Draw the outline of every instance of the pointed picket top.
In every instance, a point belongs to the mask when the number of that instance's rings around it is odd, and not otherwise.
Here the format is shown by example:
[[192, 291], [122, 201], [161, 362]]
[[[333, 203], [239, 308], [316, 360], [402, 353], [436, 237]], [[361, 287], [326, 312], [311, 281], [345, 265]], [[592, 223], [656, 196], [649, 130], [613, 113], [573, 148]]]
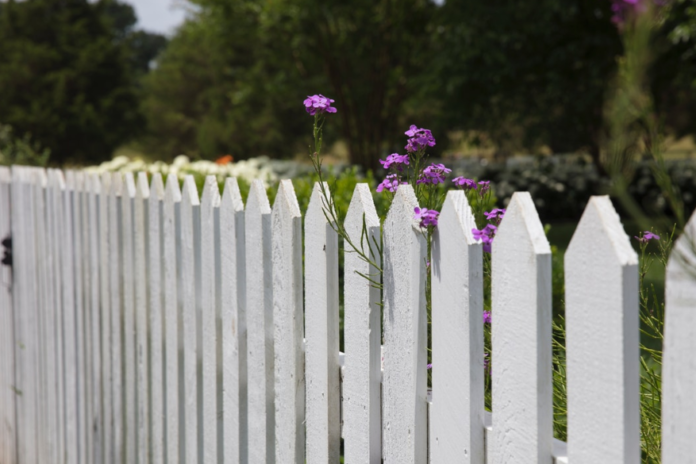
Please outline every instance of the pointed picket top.
[[84, 184], [85, 176], [84, 171], [80, 170], [78, 170], [74, 172], [74, 184], [73, 188], [75, 192], [83, 192], [84, 190]]
[[123, 174], [119, 172], [112, 172], [111, 175], [111, 192], [112, 196], [122, 196], [124, 191], [124, 181]]
[[[112, 187], [112, 177], [110, 173], [105, 172], [99, 176], [101, 188], [101, 192], [104, 196], [108, 197], [111, 193]], [[100, 214], [106, 214], [105, 213]]]
[[236, 178], [227, 177], [225, 181], [223, 194], [221, 200], [221, 207], [223, 204], [230, 205], [231, 211], [239, 212], [244, 211], [244, 205], [238, 183]]
[[161, 173], [156, 172], [152, 174], [152, 178], [150, 182], [150, 203], [153, 204], [159, 201], [164, 199], [165, 194], [164, 183], [163, 184]]
[[97, 174], [93, 173], [89, 175], [90, 179], [90, 192], [93, 194], [97, 195], [101, 195], [103, 191], [103, 186], [100, 178]]
[[11, 172], [9, 167], [1, 166], [0, 167], [0, 182], [4, 182], [9, 183], [11, 180]]
[[37, 168], [35, 172], [36, 184], [37, 185], [43, 188], [47, 188], [47, 173], [46, 169], [42, 168]]
[[205, 178], [203, 190], [201, 197], [201, 205], [203, 209], [207, 209], [213, 207], [219, 207], [221, 198], [216, 176], [210, 175]]
[[492, 399], [493, 403], [492, 464], [500, 464], [514, 462], [543, 462], [551, 460], [553, 431], [552, 388], [552, 362], [551, 250], [529, 192], [515, 192], [512, 197], [492, 244], [492, 318], [496, 321], [492, 326]]
[[616, 263], [623, 266], [638, 264], [638, 256], [630, 244], [630, 240], [625, 232], [621, 221], [608, 196], [593, 196], [589, 201], [566, 252], [566, 257], [577, 255], [578, 260], [581, 256], [589, 257], [588, 250], [602, 243], [615, 259]]
[[433, 238], [431, 267], [432, 277], [432, 403], [430, 407], [430, 454], [432, 462], [464, 462], [474, 464], [484, 464], [484, 369], [483, 316], [483, 269], [482, 246], [473, 236], [472, 229], [477, 227], [465, 193], [461, 191], [448, 191]]
[[425, 302], [426, 262], [426, 239], [414, 217], [414, 209], [419, 206], [413, 189], [410, 185], [403, 185], [398, 188], [384, 225], [384, 345], [383, 420], [384, 464], [401, 463], [405, 464], [425, 462], [427, 457], [427, 324]]
[[182, 196], [182, 202], [189, 205], [194, 206], [199, 205], [200, 203], [198, 192], [194, 177], [191, 175], [187, 175], [184, 179], [182, 190], [181, 192]]
[[[345, 270], [344, 277], [344, 344], [346, 352], [342, 394], [343, 398], [343, 427], [345, 462], [349, 464], [381, 462], [381, 323], [380, 290], [358, 273], [368, 276], [379, 283], [379, 271], [360, 258], [346, 242], [344, 249]], [[379, 246], [381, 248], [380, 223], [368, 183], [356, 184], [344, 224], [352, 243], [367, 254], [379, 267], [380, 263]]]
[[169, 175], [166, 180], [165, 189], [165, 201], [169, 203], [173, 203], [180, 202], [182, 197], [180, 185], [178, 179], [173, 175]]
[[275, 355], [274, 361], [275, 383], [275, 462], [305, 462], [305, 433], [304, 414], [305, 410], [303, 346], [304, 326], [302, 295], [302, 222], [300, 210], [291, 180], [281, 180], [272, 211], [272, 261], [274, 345]]
[[136, 189], [135, 198], [141, 200], [145, 200], [149, 199], [150, 195], [150, 188], [148, 183], [147, 174], [144, 172], [139, 172], [137, 175], [136, 185]]
[[696, 350], [696, 275], [696, 213], [694, 213], [686, 226], [682, 235], [676, 240], [667, 265], [666, 274], [665, 309], [665, 333], [662, 374], [662, 463], [667, 464], [676, 464], [690, 461], [696, 453], [696, 444], [693, 439], [696, 434], [696, 403], [693, 399], [693, 393], [696, 389], [696, 371], [693, 367], [693, 355]]
[[223, 442], [223, 462], [244, 462], [242, 450], [247, 445], [246, 434], [246, 391], [247, 387], [245, 290], [246, 284], [245, 277], [244, 246], [244, 206], [236, 178], [226, 178], [220, 205], [220, 307], [222, 358], [222, 429], [226, 438]]
[[[339, 462], [341, 441], [340, 430], [340, 396], [338, 278], [338, 237], [327, 220], [327, 211], [328, 203], [322, 194], [322, 185], [317, 182], [314, 186], [307, 211], [304, 227], [305, 233], [305, 260], [306, 352], [306, 435], [307, 463]], [[324, 192], [329, 193], [328, 183], [323, 183]]]
[[[640, 411], [639, 396], [640, 374], [639, 355], [638, 259], [608, 196], [590, 198], [565, 255], [566, 307], [566, 340], [568, 407], [568, 461], [578, 464], [600, 462], [610, 464], [640, 461]], [[588, 363], [588, 359], [602, 360]]]
[[261, 214], [271, 214], [271, 208], [262, 180], [256, 179], [251, 184], [248, 196], [246, 208], [247, 211], [257, 212]]
[[123, 186], [124, 188], [122, 193], [128, 197], [134, 198], [136, 194], [136, 189], [135, 178], [132, 172], [126, 172], [123, 176], [124, 181]]
[[274, 402], [274, 360], [273, 337], [268, 335], [273, 333], [273, 313], [272, 266], [271, 262], [272, 248], [271, 209], [262, 181], [257, 179], [252, 182], [245, 210], [245, 233], [247, 342], [248, 384], [254, 388], [248, 388], [248, 443], [254, 445], [248, 447], [248, 462], [272, 462], [275, 455], [275, 431], [273, 425], [275, 417]]

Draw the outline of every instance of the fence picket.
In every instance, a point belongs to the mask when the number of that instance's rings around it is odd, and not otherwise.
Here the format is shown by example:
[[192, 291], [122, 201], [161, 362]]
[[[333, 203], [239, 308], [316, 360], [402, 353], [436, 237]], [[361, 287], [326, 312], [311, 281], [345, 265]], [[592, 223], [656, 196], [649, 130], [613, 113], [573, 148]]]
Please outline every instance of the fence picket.
[[50, 168], [46, 173], [45, 202], [45, 226], [46, 246], [45, 250], [46, 282], [46, 302], [45, 317], [46, 325], [44, 333], [47, 364], [45, 371], [45, 383], [50, 386], [47, 391], [45, 416], [44, 420], [47, 431], [48, 458], [49, 462], [60, 462], [59, 455], [59, 427], [58, 423], [59, 403], [58, 399], [61, 367], [56, 362], [58, 351], [58, 342], [57, 331], [59, 326], [60, 304], [60, 286], [56, 284], [56, 265], [58, 250], [55, 228], [55, 204], [53, 187], [55, 174]]
[[696, 433], [696, 404], [693, 400], [693, 393], [696, 388], [696, 369], [694, 369], [693, 359], [696, 348], [696, 315], [693, 310], [696, 306], [696, 212], [688, 222], [683, 234], [676, 242], [671, 253], [666, 271], [665, 330], [664, 357], [662, 372], [662, 463], [667, 464], [690, 462], [696, 454], [696, 444], [693, 439]]
[[137, 391], [137, 370], [135, 324], [135, 262], [134, 223], [134, 212], [136, 189], [134, 175], [128, 171], [124, 176], [124, 181], [122, 195], [122, 251], [121, 258], [122, 262], [123, 296], [122, 309], [124, 370], [123, 375], [125, 415], [123, 426], [125, 437], [125, 458], [127, 463], [136, 462], [139, 443], [138, 430]]
[[81, 463], [87, 462], [89, 448], [87, 427], [90, 399], [90, 394], [87, 381], [86, 368], [88, 361], [89, 345], [86, 339], [87, 320], [85, 310], [84, 279], [84, 259], [85, 251], [84, 244], [83, 209], [84, 171], [72, 171], [73, 186], [71, 193], [72, 219], [73, 258], [74, 278], [74, 296], [76, 325], [77, 381], [78, 385], [77, 396], [78, 434], [78, 458]]
[[123, 349], [124, 345], [122, 316], [123, 312], [123, 283], [125, 271], [123, 260], [124, 239], [123, 226], [123, 204], [127, 197], [124, 193], [123, 178], [122, 173], [113, 173], [111, 180], [111, 187], [109, 221], [109, 246], [110, 286], [111, 302], [110, 306], [111, 318], [111, 349], [112, 357], [111, 362], [112, 374], [111, 378], [112, 392], [113, 429], [113, 462], [118, 464], [124, 463], [125, 455], [125, 439], [124, 426], [126, 418], [125, 410], [124, 389]]
[[149, 463], [151, 441], [150, 436], [149, 383], [149, 364], [148, 341], [149, 336], [148, 279], [148, 272], [147, 265], [148, 251], [147, 234], [149, 213], [148, 209], [150, 193], [146, 173], [140, 172], [137, 176], [132, 214], [133, 222], [133, 241], [134, 311], [134, 319], [136, 375], [137, 421], [137, 449], [138, 463]]
[[[345, 244], [344, 249], [344, 326], [345, 366], [343, 385], [343, 427], [345, 464], [357, 464], [362, 463], [381, 464], [381, 326], [380, 289], [372, 285], [362, 274], [378, 282], [379, 276], [376, 269], [362, 259]], [[380, 224], [368, 184], [357, 184], [345, 220], [345, 227], [352, 243], [366, 252], [376, 264], [380, 266], [380, 254], [378, 250], [381, 246]]]
[[604, 463], [611, 464], [640, 462], [641, 454], [640, 436], [639, 371], [638, 259], [608, 197], [591, 197], [565, 255], [566, 307], [566, 341], [568, 408], [568, 461], [574, 464]]
[[302, 293], [302, 217], [291, 180], [281, 180], [272, 211], [272, 249], [273, 305], [275, 393], [275, 463], [305, 463], [305, 417], [305, 392], [303, 340], [304, 326]]
[[182, 318], [184, 361], [184, 391], [185, 455], [187, 464], [194, 464], [198, 462], [199, 456], [199, 430], [197, 362], [198, 343], [197, 330], [197, 303], [198, 299], [196, 282], [197, 260], [197, 244], [200, 244], [198, 229], [200, 217], [200, 205], [196, 186], [193, 177], [189, 175], [184, 180], [181, 204], [181, 248], [182, 260], [180, 285], [182, 286]]
[[[15, 384], [14, 377], [15, 341], [13, 315], [12, 309], [13, 305], [11, 288], [13, 283], [12, 268], [8, 265], [0, 265], [0, 318], [0, 359], [2, 363], [0, 369], [0, 419], [3, 425], [0, 430], [0, 459], [10, 464], [15, 463], [15, 438], [17, 431], [15, 423], [15, 401], [13, 388]], [[0, 241], [11, 236], [11, 198], [10, 194], [11, 184], [11, 173], [9, 168], [0, 166]]]
[[216, 298], [216, 272], [215, 265], [217, 252], [216, 247], [216, 216], [219, 212], [220, 196], [218, 184], [215, 176], [206, 176], [200, 207], [201, 279], [201, 293], [200, 297], [201, 315], [202, 397], [203, 401], [202, 408], [203, 420], [201, 424], [204, 450], [203, 462], [219, 462], [217, 438], [218, 411], [222, 409], [218, 407], [217, 380], [217, 336], [216, 321], [217, 317]]
[[149, 388], [151, 427], [151, 464], [160, 464], [164, 462], [164, 426], [165, 422], [164, 407], [165, 394], [163, 357], [164, 353], [163, 333], [164, 329], [163, 306], [163, 292], [162, 261], [163, 257], [162, 224], [162, 215], [164, 192], [164, 187], [160, 173], [154, 173], [152, 177], [148, 207], [148, 282], [150, 342], [150, 390]]
[[110, 246], [110, 241], [113, 234], [110, 228], [110, 218], [113, 207], [111, 200], [111, 174], [105, 173], [100, 176], [101, 190], [98, 197], [99, 218], [99, 253], [100, 259], [99, 268], [101, 336], [102, 348], [102, 393], [103, 433], [102, 462], [105, 464], [119, 461], [114, 461], [113, 421], [114, 414], [113, 403], [112, 361], [113, 337], [112, 331], [110, 272], [111, 267]]
[[492, 251], [492, 317], [496, 320], [492, 327], [492, 399], [493, 409], [492, 462], [496, 464], [524, 462], [550, 463], [552, 458], [553, 416], [552, 404], [551, 311], [551, 250], [531, 197], [528, 192], [516, 192], [512, 197], [504, 218], [498, 229]]
[[259, 179], [251, 183], [245, 215], [246, 259], [246, 293], [248, 385], [253, 387], [248, 390], [248, 440], [249, 462], [274, 464], [275, 455], [274, 363], [273, 332], [273, 307], [271, 259], [271, 208], [263, 184]]
[[384, 349], [383, 416], [384, 463], [389, 464], [425, 463], [427, 456], [427, 391], [426, 350], [427, 326], [425, 306], [426, 239], [414, 220], [414, 208], [419, 207], [412, 186], [402, 185], [397, 190], [384, 225]]
[[181, 289], [179, 277], [180, 273], [181, 245], [180, 209], [181, 193], [177, 177], [173, 175], [169, 175], [166, 182], [164, 202], [162, 211], [163, 253], [164, 316], [165, 326], [165, 366], [166, 414], [166, 438], [165, 461], [169, 464], [178, 464], [184, 456], [183, 409], [180, 405], [180, 400], [183, 396], [183, 383], [180, 378], [183, 373], [183, 364], [180, 358], [180, 341], [181, 318], [179, 302]]
[[48, 308], [50, 300], [48, 281], [52, 278], [48, 272], [48, 252], [46, 210], [47, 212], [45, 189], [47, 180], [45, 169], [33, 168], [31, 172], [32, 199], [34, 206], [34, 229], [32, 233], [36, 249], [36, 280], [34, 285], [37, 296], [37, 320], [36, 337], [38, 353], [38, 374], [37, 378], [38, 412], [40, 419], [37, 423], [39, 429], [36, 438], [39, 457], [40, 462], [51, 461], [53, 449], [52, 430], [47, 420], [50, 398], [50, 391], [54, 385], [48, 382], [52, 351], [48, 334], [54, 326], [49, 325], [52, 313]]
[[86, 272], [88, 304], [88, 312], [91, 322], [89, 329], [89, 334], [91, 342], [91, 363], [90, 367], [91, 383], [91, 415], [88, 423], [89, 439], [92, 444], [92, 452], [89, 457], [89, 461], [98, 464], [103, 463], [103, 433], [102, 390], [103, 386], [102, 371], [102, 351], [104, 347], [101, 341], [101, 324], [102, 324], [100, 308], [101, 288], [99, 242], [100, 238], [99, 219], [99, 198], [101, 194], [101, 186], [98, 176], [89, 173], [86, 178], [86, 218], [87, 244], [89, 251], [88, 269]]
[[[338, 236], [327, 221], [324, 211], [325, 206], [319, 183], [315, 183], [307, 211], [305, 222], [305, 254], [306, 350], [306, 377], [307, 463], [339, 462], [340, 457], [340, 401], [338, 278]], [[324, 188], [328, 191], [328, 184], [324, 183]]]
[[55, 352], [53, 359], [56, 366], [55, 373], [55, 397], [56, 407], [54, 426], [55, 424], [56, 454], [56, 462], [65, 463], [66, 443], [65, 383], [65, 369], [64, 346], [65, 332], [63, 328], [63, 299], [62, 270], [63, 216], [63, 198], [64, 180], [62, 172], [58, 170], [49, 171], [50, 213], [51, 241], [53, 253], [52, 273], [53, 271], [54, 304], [55, 312], [54, 316], [53, 345]]
[[218, 286], [220, 293], [222, 364], [223, 377], [222, 381], [223, 395], [222, 401], [223, 437], [223, 463], [228, 464], [247, 463], [247, 371], [246, 319], [245, 306], [246, 302], [245, 235], [244, 207], [237, 180], [227, 177], [220, 205], [220, 269]]
[[475, 464], [483, 464], [485, 458], [483, 444], [484, 382], [483, 313], [483, 266], [481, 245], [473, 238], [472, 229], [477, 226], [464, 191], [449, 191], [446, 197], [432, 243], [432, 365], [433, 398], [430, 408], [430, 462], [435, 463], [463, 462]]
[[64, 370], [65, 419], [66, 423], [66, 462], [77, 462], [79, 458], [79, 423], [78, 412], [79, 392], [77, 330], [77, 320], [75, 294], [74, 254], [72, 197], [74, 188], [74, 171], [66, 171], [65, 180], [62, 196], [63, 207], [62, 212], [61, 257], [63, 298]]

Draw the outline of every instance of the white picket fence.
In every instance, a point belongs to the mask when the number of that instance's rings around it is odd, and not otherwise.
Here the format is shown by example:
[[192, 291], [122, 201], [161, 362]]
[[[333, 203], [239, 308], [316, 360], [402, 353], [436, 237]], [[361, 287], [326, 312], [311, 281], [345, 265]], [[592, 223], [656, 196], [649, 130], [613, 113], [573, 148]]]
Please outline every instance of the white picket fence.
[[[482, 246], [472, 238], [474, 221], [464, 193], [449, 191], [434, 239], [432, 257], [432, 397], [427, 389], [427, 325], [424, 293], [426, 242], [412, 219], [416, 200], [411, 187], [400, 187], [383, 227], [384, 295], [359, 275], [375, 272], [353, 253], [345, 254], [344, 317], [345, 355], [339, 352], [338, 238], [326, 222], [317, 185], [304, 220], [290, 181], [282, 181], [272, 208], [260, 181], [253, 184], [245, 208], [235, 179], [228, 179], [221, 197], [215, 178], [207, 178], [201, 200], [191, 177], [185, 179], [182, 192], [173, 176], [164, 186], [160, 176], [105, 174], [100, 177], [81, 172], [0, 167], [0, 238], [12, 234], [14, 264], [0, 270], [0, 464], [77, 463], [339, 463], [342, 438], [345, 463], [536, 463], [611, 464], [640, 463], [638, 261], [608, 197], [594, 197], [589, 203], [565, 256], [568, 390], [568, 444], [553, 439], [551, 339], [551, 251], [529, 193], [515, 193], [495, 240], [493, 252], [493, 415], [484, 410], [483, 285]], [[691, 239], [681, 237], [667, 270], [667, 311], [663, 390], [663, 463], [696, 463], [696, 257]], [[368, 186], [357, 185], [345, 223], [352, 240], [380, 239], [380, 224]], [[696, 215], [687, 228], [696, 238]]]

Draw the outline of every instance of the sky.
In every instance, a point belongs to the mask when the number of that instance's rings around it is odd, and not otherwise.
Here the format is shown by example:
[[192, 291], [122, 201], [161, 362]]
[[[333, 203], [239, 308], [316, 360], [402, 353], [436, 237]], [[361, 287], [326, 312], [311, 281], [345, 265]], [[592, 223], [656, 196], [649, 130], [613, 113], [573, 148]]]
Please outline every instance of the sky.
[[186, 13], [186, 6], [185, 0], [123, 0], [127, 3], [129, 3], [135, 8], [138, 21], [137, 27], [152, 32], [156, 32], [168, 35], [172, 35], [176, 27], [183, 23]]

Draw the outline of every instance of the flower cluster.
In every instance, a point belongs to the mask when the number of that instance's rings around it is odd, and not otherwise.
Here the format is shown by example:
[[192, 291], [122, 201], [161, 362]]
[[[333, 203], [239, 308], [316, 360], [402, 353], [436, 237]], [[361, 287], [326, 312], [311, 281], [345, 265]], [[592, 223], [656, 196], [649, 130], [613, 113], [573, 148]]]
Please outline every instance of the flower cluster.
[[377, 186], [376, 191], [380, 193], [386, 190], [392, 193], [395, 193], [399, 185], [407, 184], [407, 182], [402, 182], [397, 174], [390, 174]]
[[[621, 28], [629, 19], [647, 11], [649, 6], [650, 0], [611, 0], [612, 3], [611, 8], [612, 14], [611, 21]], [[665, 6], [668, 2], [668, 0], [653, 0], [652, 3], [658, 7]]]
[[436, 141], [429, 129], [418, 128], [414, 125], [411, 125], [409, 130], [404, 133], [409, 137], [409, 138], [405, 147], [406, 151], [414, 153], [426, 147], [432, 147], [436, 145]]
[[488, 212], [484, 212], [486, 219], [490, 221], [494, 221], [497, 225], [499, 225], [506, 211], [505, 209], [500, 209], [496, 208]]
[[326, 97], [320, 94], [317, 95], [309, 96], [304, 100], [304, 104], [307, 112], [308, 113], [313, 116], [317, 114], [330, 113], [335, 113], [337, 112], [336, 108], [332, 107], [330, 103], [334, 103], [334, 100]]
[[493, 240], [497, 231], [497, 226], [491, 224], [487, 224], [483, 229], [479, 230], [475, 228], [472, 231], [474, 238], [483, 242], [483, 251], [490, 253]]
[[409, 165], [409, 159], [408, 155], [400, 155], [397, 153], [393, 153], [386, 158], [386, 160], [379, 160], [385, 169], [389, 169], [390, 167], [395, 166], [400, 172], [404, 167], [404, 165]]
[[431, 164], [422, 171], [417, 180], [417, 184], [431, 184], [436, 185], [445, 182], [445, 176], [451, 172], [451, 169], [446, 168], [443, 164]]
[[438, 217], [440, 213], [434, 210], [428, 210], [430, 209], [416, 207], [414, 210], [415, 214], [414, 219], [419, 221], [419, 226], [422, 228], [426, 228], [429, 226], [437, 227], [438, 221]]
[[477, 185], [476, 181], [472, 179], [468, 179], [464, 177], [455, 177], [457, 178], [453, 179], [453, 183], [457, 186], [462, 188], [467, 191], [470, 190], [475, 190], [477, 189]]
[[491, 312], [489, 311], [484, 310], [483, 313], [483, 322], [488, 324], [492, 323]]
[[638, 241], [641, 245], [643, 245], [647, 244], [650, 240], [655, 240], [659, 241], [660, 240], [660, 236], [653, 233], [654, 232], [648, 231], [643, 231], [640, 236], [634, 236]]

